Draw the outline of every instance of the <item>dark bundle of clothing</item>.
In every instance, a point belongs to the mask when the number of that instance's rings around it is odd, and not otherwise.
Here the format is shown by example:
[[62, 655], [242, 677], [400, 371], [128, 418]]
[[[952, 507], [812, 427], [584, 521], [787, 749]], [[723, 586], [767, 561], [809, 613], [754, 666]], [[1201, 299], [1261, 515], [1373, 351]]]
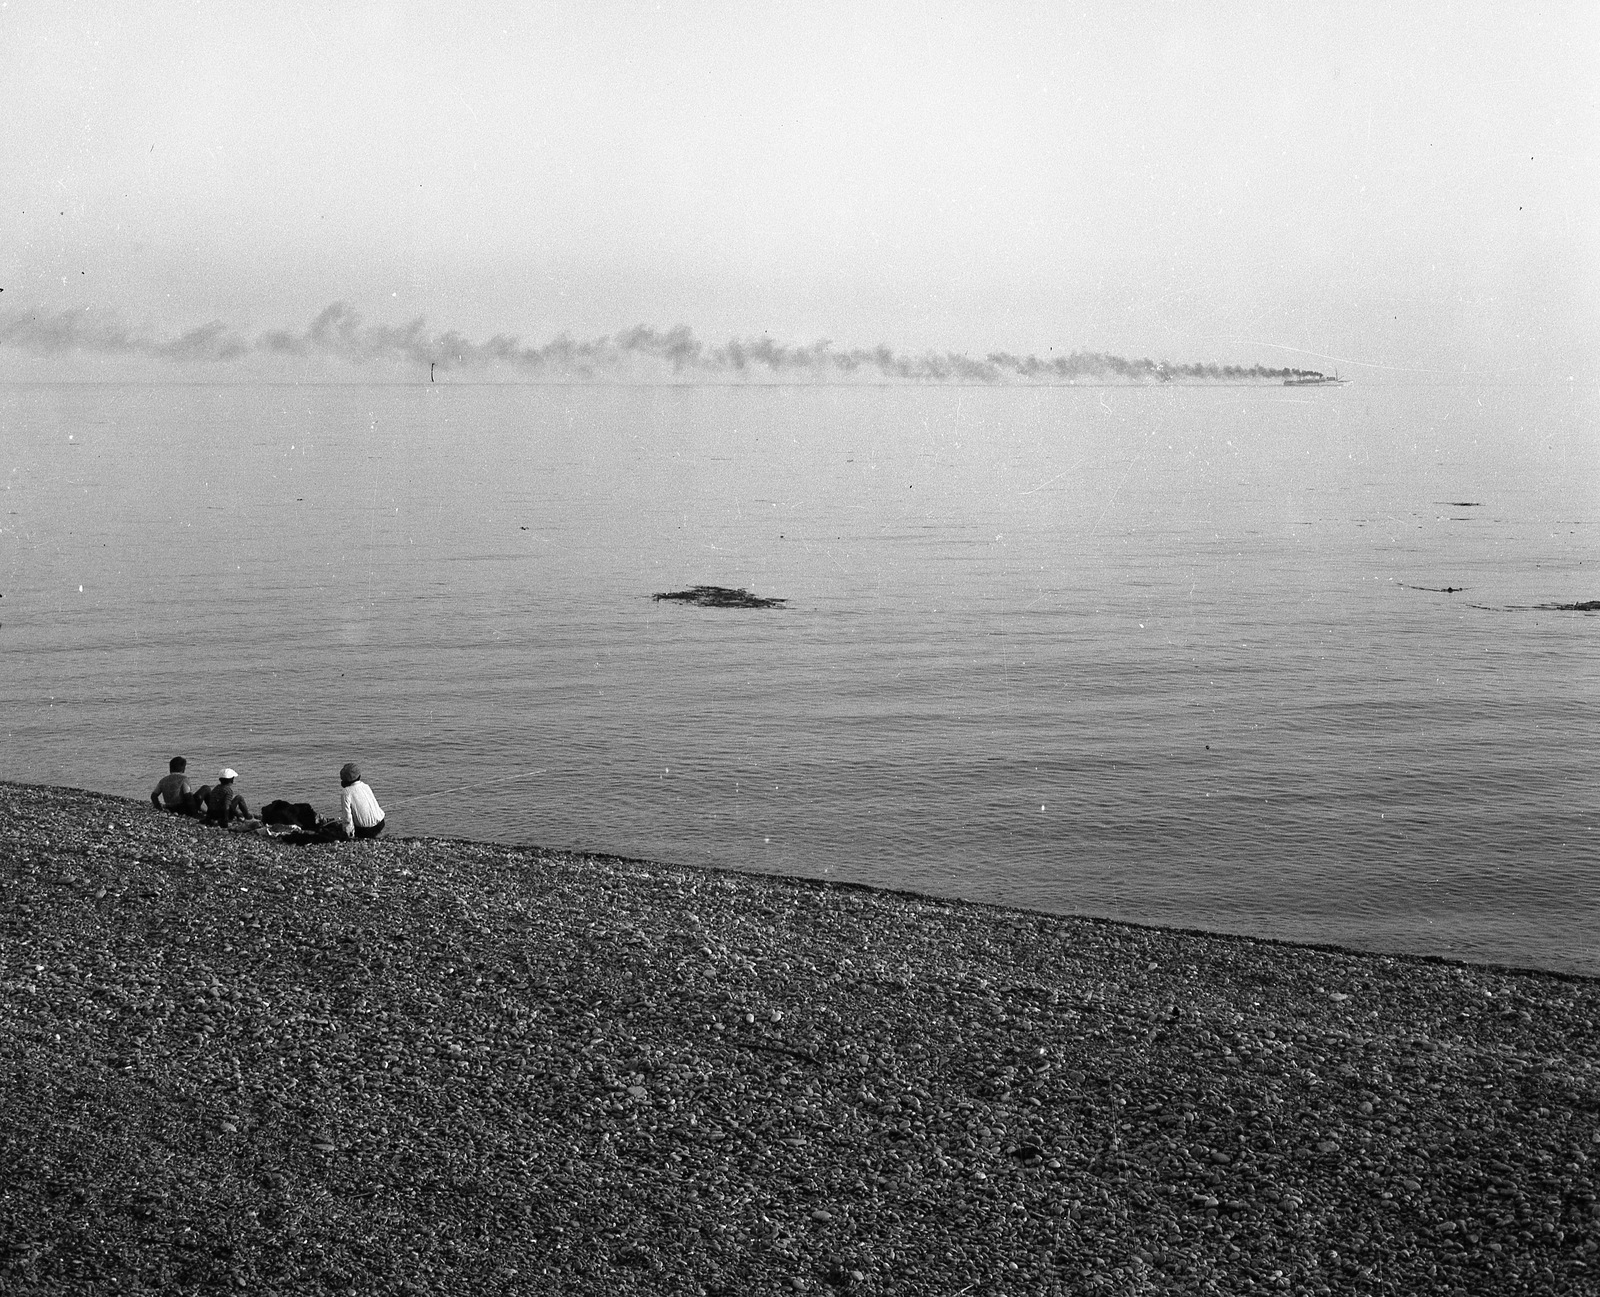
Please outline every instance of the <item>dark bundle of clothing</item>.
[[282, 800], [274, 800], [263, 808], [261, 817], [264, 823], [296, 826], [307, 831], [316, 831], [318, 818], [313, 806], [308, 803], [292, 803]]
[[263, 807], [262, 820], [267, 825], [288, 827], [289, 832], [273, 832], [274, 840], [295, 845], [323, 842], [342, 842], [345, 837], [343, 822], [338, 820], [320, 820], [311, 804], [276, 800]]

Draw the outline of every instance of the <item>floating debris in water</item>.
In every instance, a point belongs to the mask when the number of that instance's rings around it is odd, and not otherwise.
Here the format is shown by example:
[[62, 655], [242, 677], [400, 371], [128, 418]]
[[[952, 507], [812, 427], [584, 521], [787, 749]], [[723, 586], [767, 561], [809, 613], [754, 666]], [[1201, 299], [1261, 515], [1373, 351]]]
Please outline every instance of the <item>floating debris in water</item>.
[[787, 602], [784, 598], [759, 597], [744, 589], [733, 589], [715, 586], [698, 585], [682, 591], [656, 593], [651, 596], [654, 601], [668, 600], [694, 604], [705, 607], [750, 608], [767, 608], [780, 606]]
[[1484, 611], [1515, 612], [1538, 611], [1564, 611], [1589, 613], [1600, 612], [1600, 599], [1563, 603], [1546, 603], [1534, 605], [1515, 605], [1497, 606], [1478, 604], [1471, 604], [1468, 606]]

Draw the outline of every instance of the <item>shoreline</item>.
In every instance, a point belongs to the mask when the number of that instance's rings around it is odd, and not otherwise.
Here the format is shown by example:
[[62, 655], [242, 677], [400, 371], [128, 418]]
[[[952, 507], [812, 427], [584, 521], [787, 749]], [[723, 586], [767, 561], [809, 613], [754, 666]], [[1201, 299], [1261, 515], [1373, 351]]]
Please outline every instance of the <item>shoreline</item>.
[[392, 838], [304, 848], [211, 828], [111, 795], [0, 782], [0, 1074], [11, 1078], [0, 1138], [12, 1183], [0, 1191], [0, 1285], [21, 1292], [199, 1291], [590, 1292], [1132, 1293], [1137, 1292], [1583, 1292], [1600, 1274], [1600, 978], [1080, 918], [851, 884], [457, 840]]
[[[867, 894], [937, 905], [971, 906], [978, 909], [1106, 925], [1152, 933], [1241, 942], [1362, 958], [1378, 958], [1518, 974], [1522, 973], [1600, 985], [1600, 973], [1571, 968], [1519, 963], [1462, 955], [1349, 944], [1336, 940], [1316, 940], [1218, 928], [1196, 927], [1103, 914], [1063, 911], [1004, 901], [867, 882], [828, 875], [778, 872], [691, 861], [669, 861], [577, 846], [549, 847], [507, 838], [457, 838], [427, 833], [399, 834], [385, 831], [386, 841], [424, 842], [445, 847], [476, 847], [546, 856], [560, 856], [705, 874], [709, 876], [763, 879], [792, 885], [857, 890]], [[91, 787], [25, 783], [0, 777], [0, 790], [10, 787], [47, 789], [148, 808], [148, 800]]]

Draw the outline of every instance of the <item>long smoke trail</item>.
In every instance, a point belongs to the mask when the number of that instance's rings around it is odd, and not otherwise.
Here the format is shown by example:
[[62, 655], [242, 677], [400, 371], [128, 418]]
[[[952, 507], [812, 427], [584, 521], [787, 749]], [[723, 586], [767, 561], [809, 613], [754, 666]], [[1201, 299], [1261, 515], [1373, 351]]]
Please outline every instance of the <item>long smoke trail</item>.
[[90, 318], [81, 312], [0, 314], [0, 345], [39, 355], [82, 354], [144, 357], [176, 362], [225, 362], [260, 356], [340, 361], [359, 366], [385, 361], [438, 372], [503, 372], [531, 379], [627, 382], [663, 377], [683, 381], [778, 381], [1008, 384], [1246, 382], [1323, 377], [1315, 370], [1201, 363], [1176, 364], [1083, 351], [1045, 358], [992, 351], [980, 358], [957, 353], [902, 354], [886, 346], [840, 350], [825, 341], [794, 347], [763, 338], [712, 345], [701, 342], [685, 325], [662, 331], [643, 326], [584, 342], [562, 336], [542, 345], [525, 345], [515, 336], [498, 335], [477, 343], [453, 331], [431, 334], [422, 318], [399, 327], [365, 323], [350, 305], [340, 302], [326, 307], [302, 333], [274, 329], [251, 340], [216, 320], [172, 338], [161, 338]]

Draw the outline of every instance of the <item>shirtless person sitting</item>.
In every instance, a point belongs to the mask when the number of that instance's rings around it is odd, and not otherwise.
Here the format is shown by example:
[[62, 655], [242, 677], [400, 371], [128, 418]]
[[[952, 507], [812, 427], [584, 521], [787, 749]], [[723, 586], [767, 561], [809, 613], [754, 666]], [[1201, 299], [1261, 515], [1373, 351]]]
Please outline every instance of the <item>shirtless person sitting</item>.
[[189, 815], [199, 815], [199, 797], [191, 786], [186, 773], [186, 759], [180, 756], [170, 759], [168, 774], [158, 782], [150, 797], [151, 803], [156, 809]]

